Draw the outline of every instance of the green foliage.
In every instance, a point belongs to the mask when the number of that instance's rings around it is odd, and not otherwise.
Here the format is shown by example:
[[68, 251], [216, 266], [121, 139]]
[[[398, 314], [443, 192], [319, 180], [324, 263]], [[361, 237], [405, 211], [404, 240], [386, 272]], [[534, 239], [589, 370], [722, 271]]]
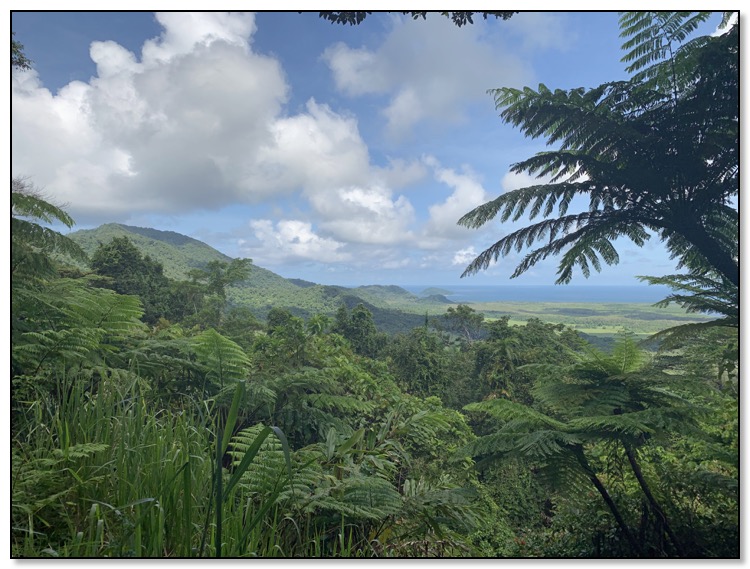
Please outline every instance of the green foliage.
[[653, 337], [662, 341], [663, 348], [669, 348], [682, 344], [688, 339], [717, 326], [735, 329], [739, 327], [739, 289], [726, 279], [709, 272], [701, 274], [695, 272], [687, 275], [670, 275], [662, 277], [639, 277], [651, 284], [670, 286], [675, 291], [656, 305], [665, 307], [671, 303], [678, 304], [689, 313], [703, 313], [723, 317], [705, 322], [691, 323], [671, 327], [657, 333]]
[[622, 45], [623, 50], [627, 50], [626, 54], [622, 57], [622, 61], [631, 64], [625, 69], [630, 73], [641, 73], [635, 76], [638, 80], [650, 79], [657, 85], [667, 83], [667, 91], [681, 90], [685, 85], [678, 86], [673, 84], [679, 77], [684, 80], [687, 73], [685, 67], [695, 55], [695, 50], [705, 46], [707, 41], [707, 37], [699, 37], [680, 47], [697, 28], [711, 16], [711, 12], [647, 12], [623, 12], [620, 17], [621, 38], [629, 38]]
[[216, 260], [210, 261], [203, 269], [195, 269], [190, 272], [191, 278], [195, 281], [206, 283], [206, 289], [209, 294], [215, 294], [226, 300], [226, 287], [237, 284], [247, 279], [250, 273], [251, 259], [234, 259], [228, 263]]
[[142, 330], [142, 324], [138, 321], [143, 312], [137, 297], [118, 295], [110, 291], [89, 287], [83, 280], [58, 279], [49, 284], [42, 292], [19, 291], [16, 295], [17, 305], [13, 308], [24, 313], [15, 313], [21, 322], [13, 337], [12, 358], [13, 368], [18, 382], [29, 381], [33, 378], [48, 377], [62, 370], [99, 365], [105, 363], [108, 352], [113, 352], [125, 341]]
[[11, 184], [11, 279], [12, 287], [31, 284], [36, 280], [55, 276], [54, 256], [60, 256], [75, 260], [82, 261], [87, 257], [77, 244], [59, 233], [41, 225], [34, 220], [44, 223], [60, 222], [70, 228], [74, 223], [73, 219], [62, 209], [44, 200], [39, 191], [26, 180], [15, 178]]
[[[308, 318], [320, 313], [333, 315], [343, 302], [350, 310], [362, 302], [372, 314], [375, 324], [382, 331], [390, 333], [409, 330], [423, 322], [425, 309], [444, 312], [445, 306], [441, 303], [426, 303], [399, 287], [364, 286], [353, 289], [308, 283], [298, 287], [294, 279], [286, 279], [254, 264], [242, 281], [225, 284], [225, 294], [228, 305], [249, 307], [256, 318], [265, 318], [272, 308], [284, 308], [296, 316]], [[181, 322], [190, 317], [189, 326], [222, 328], [225, 314], [205, 304], [207, 276], [207, 268], [210, 263], [220, 262], [218, 277], [224, 274], [222, 267], [232, 266], [233, 260], [202, 242], [174, 232], [114, 224], [105, 224], [96, 229], [76, 231], [68, 236], [89, 254], [93, 254], [101, 244], [110, 242], [115, 238], [127, 237], [143, 256], [147, 256], [163, 266], [164, 275], [171, 280], [166, 312], [162, 315], [173, 322]], [[190, 274], [202, 277], [200, 282], [190, 282]], [[248, 260], [235, 260], [248, 268]]]
[[386, 352], [388, 357], [389, 367], [400, 386], [407, 392], [422, 397], [435, 396], [444, 398], [448, 391], [450, 378], [447, 373], [450, 355], [443, 343], [441, 337], [423, 327], [413, 329], [409, 334], [402, 334], [395, 337], [389, 344]]
[[346, 307], [342, 305], [337, 313], [333, 327], [333, 331], [341, 335], [349, 341], [355, 353], [366, 357], [375, 358], [385, 345], [386, 337], [378, 332], [374, 322], [372, 313], [360, 302], [349, 312]]
[[[570, 365], [537, 364], [524, 366], [536, 376], [533, 390], [534, 408], [499, 398], [468, 405], [467, 410], [488, 412], [499, 421], [499, 428], [467, 446], [466, 452], [483, 458], [485, 468], [504, 457], [519, 457], [533, 463], [544, 480], [566, 490], [559, 500], [566, 508], [586, 495], [584, 482], [594, 483], [617, 521], [620, 532], [610, 538], [629, 541], [632, 555], [706, 555], [708, 550], [684, 539], [687, 528], [677, 521], [690, 507], [683, 496], [677, 497], [657, 490], [668, 487], [657, 476], [661, 460], [683, 445], [708, 440], [704, 422], [712, 395], [703, 382], [683, 374], [665, 373], [640, 350], [630, 338], [622, 338], [609, 355], [593, 350]], [[639, 500], [643, 502], [644, 516], [656, 521], [654, 526], [642, 521], [635, 541], [632, 527], [638, 521], [621, 514], [629, 510], [618, 506], [611, 493], [615, 482], [627, 490], [627, 497], [618, 501]], [[604, 470], [598, 470], [599, 453], [608, 453], [623, 465], [612, 472], [612, 457], [603, 462]], [[695, 473], [695, 483], [688, 492], [694, 496], [699, 476]], [[623, 476], [628, 464], [634, 478]], [[609, 493], [604, 487], [605, 475], [610, 484]], [[647, 461], [658, 456], [654, 463]]]
[[30, 69], [32, 61], [27, 58], [24, 52], [24, 47], [21, 43], [14, 39], [15, 32], [12, 32], [11, 43], [11, 66], [13, 70], [17, 69], [24, 70]]
[[[557, 283], [569, 283], [577, 266], [587, 277], [592, 267], [598, 271], [602, 263], [613, 264], [620, 260], [612, 241], [623, 236], [640, 246], [655, 232], [681, 264], [691, 265], [697, 256], [736, 286], [739, 278], [736, 257], [732, 258], [731, 228], [738, 226], [737, 210], [726, 204], [738, 191], [738, 166], [737, 73], [737, 25], [725, 35], [703, 39], [700, 47], [690, 43], [667, 60], [673, 89], [667, 90], [639, 75], [628, 81], [607, 83], [592, 89], [551, 90], [541, 84], [537, 90], [505, 88], [492, 90], [504, 121], [520, 128], [527, 137], [542, 137], [550, 144], [559, 144], [558, 150], [544, 152], [512, 166], [511, 171], [552, 177], [550, 182], [508, 192], [466, 214], [458, 223], [477, 228], [499, 215], [501, 220], [517, 220], [527, 212], [531, 220], [541, 215], [544, 219], [508, 234], [479, 255], [465, 270], [464, 275], [476, 273], [498, 258], [543, 240], [544, 244], [526, 255], [513, 273], [514, 278], [548, 256], [561, 254]], [[664, 46], [683, 38], [702, 17], [648, 13], [633, 24], [625, 17], [626, 34], [640, 34], [650, 18], [646, 36], [633, 39], [635, 65], [638, 69], [665, 55]], [[568, 215], [568, 208], [574, 195], [589, 196], [589, 210]], [[654, 77], [661, 77], [666, 73], [656, 70]]]
[[[490, 15], [503, 20], [509, 20], [516, 12], [509, 11], [479, 12], [453, 11], [455, 12], [440, 12], [442, 16], [450, 18], [454, 24], [458, 27], [468, 24], [473, 24], [473, 19], [478, 13], [486, 21]], [[373, 12], [361, 11], [323, 11], [318, 13], [321, 18], [328, 20], [334, 23], [345, 25], [359, 25], [368, 16]], [[419, 18], [426, 19], [427, 12], [423, 11], [405, 11], [401, 14], [410, 16], [413, 20], [418, 20]]]
[[90, 266], [98, 274], [109, 278], [101, 285], [122, 294], [139, 296], [144, 307], [143, 321], [152, 325], [161, 317], [171, 317], [168, 279], [163, 275], [163, 266], [147, 255], [143, 256], [127, 237], [115, 237], [109, 243], [100, 245], [91, 257]]
[[459, 337], [464, 342], [470, 343], [478, 339], [483, 335], [484, 329], [484, 314], [478, 313], [471, 307], [467, 305], [460, 304], [455, 307], [449, 307], [440, 322], [439, 327], [444, 330]]
[[193, 345], [200, 362], [206, 366], [207, 372], [206, 378], [223, 389], [226, 383], [233, 383], [245, 380], [249, 371], [250, 361], [248, 357], [239, 345], [218, 333], [212, 328], [199, 334], [192, 339]]
[[201, 242], [177, 233], [110, 223], [91, 230], [80, 230], [69, 234], [69, 238], [79, 244], [81, 248], [90, 255], [94, 253], [101, 244], [109, 243], [115, 238], [127, 237], [134, 246], [138, 248], [142, 255], [147, 255], [164, 266], [164, 274], [169, 278], [177, 280], [184, 280], [188, 278], [190, 270], [203, 267], [212, 260], [228, 262], [232, 259]]
[[[572, 329], [534, 319], [518, 327], [506, 316], [487, 323], [469, 306], [448, 311], [454, 335], [432, 332], [422, 313], [412, 315], [425, 325], [388, 342], [376, 327], [374, 308], [385, 313], [412, 300], [405, 290], [364, 286], [361, 293], [389, 308], [378, 309], [338, 287], [287, 285], [341, 308], [333, 320], [321, 313], [305, 320], [281, 306], [268, 310], [267, 326], [261, 326], [247, 307], [231, 306], [232, 263], [219, 259], [206, 260], [203, 282], [167, 282], [168, 298], [186, 301], [175, 324], [161, 317], [144, 327], [140, 298], [97, 287], [104, 278], [67, 269], [58, 273], [51, 258], [69, 245], [57, 233], [19, 230], [12, 238], [42, 259], [13, 275], [11, 358], [12, 411], [11, 554], [16, 557], [380, 556], [384, 557], [533, 556], [734, 556], [738, 554], [739, 425], [736, 370], [738, 351], [730, 327], [712, 326], [652, 357], [627, 338], [607, 353], [587, 349]], [[117, 282], [143, 285], [133, 267], [161, 281], [160, 260], [147, 260], [139, 246], [120, 237], [95, 256]], [[718, 273], [687, 256], [689, 294], [678, 301], [693, 309], [726, 308], [731, 301]], [[66, 220], [64, 212], [37, 198], [19, 194], [16, 214], [46, 221]], [[174, 247], [195, 244], [181, 235], [143, 230], [129, 234]], [[558, 316], [572, 319], [582, 309], [568, 306]], [[451, 409], [468, 404], [469, 416]]]

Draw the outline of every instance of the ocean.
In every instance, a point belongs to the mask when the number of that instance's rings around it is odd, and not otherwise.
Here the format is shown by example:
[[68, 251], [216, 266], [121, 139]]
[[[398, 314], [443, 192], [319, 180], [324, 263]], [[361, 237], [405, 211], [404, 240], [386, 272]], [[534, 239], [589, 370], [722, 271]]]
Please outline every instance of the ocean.
[[647, 303], [652, 304], [665, 298], [671, 291], [670, 287], [660, 286], [574, 285], [453, 285], [411, 285], [402, 287], [417, 295], [429, 288], [440, 289], [451, 292], [444, 295], [450, 300], [457, 303], [490, 302], [497, 301], [522, 302], [591, 303]]

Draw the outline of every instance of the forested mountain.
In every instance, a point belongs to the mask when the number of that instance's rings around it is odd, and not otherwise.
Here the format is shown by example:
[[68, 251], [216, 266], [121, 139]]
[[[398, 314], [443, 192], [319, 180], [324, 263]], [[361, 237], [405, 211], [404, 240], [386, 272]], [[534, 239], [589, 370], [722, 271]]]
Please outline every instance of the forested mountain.
[[[342, 304], [351, 308], [362, 302], [372, 313], [374, 320], [380, 330], [391, 333], [408, 330], [424, 322], [424, 310], [434, 314], [444, 312], [444, 300], [421, 299], [400, 287], [373, 285], [350, 288], [339, 286], [322, 285], [298, 279], [287, 279], [271, 271], [253, 264], [246, 279], [227, 287], [227, 298], [232, 303], [249, 308], [256, 317], [264, 318], [272, 308], [285, 308], [295, 315], [305, 317], [318, 313], [333, 314]], [[92, 255], [100, 245], [107, 244], [115, 238], [127, 237], [140, 252], [163, 265], [165, 276], [178, 280], [188, 279], [191, 270], [205, 268], [211, 261], [230, 262], [231, 258], [199, 240], [175, 232], [110, 223], [91, 230], [79, 230], [68, 235], [88, 254]], [[403, 307], [410, 304], [415, 308], [414, 313], [402, 312]]]
[[[301, 279], [283, 277], [253, 263], [245, 278], [226, 287], [226, 295], [231, 305], [248, 308], [255, 317], [264, 320], [272, 308], [284, 308], [296, 316], [305, 318], [321, 313], [331, 316], [343, 305], [350, 309], [361, 303], [369, 310], [378, 329], [386, 333], [406, 332], [424, 323], [426, 317], [439, 319], [453, 303], [445, 296], [452, 291], [433, 287], [414, 294], [401, 287], [392, 285], [366, 285], [353, 288], [331, 285], [322, 285]], [[511, 317], [511, 323], [521, 324], [530, 318], [538, 318], [551, 323], [564, 323], [586, 333], [604, 334], [604, 345], [611, 345], [612, 337], [620, 330], [628, 330], [642, 337], [668, 327], [687, 322], [697, 322], [706, 318], [698, 314], [687, 315], [677, 306], [656, 309], [643, 305], [593, 305], [534, 303], [484, 302], [473, 306], [490, 318]], [[202, 270], [210, 263], [230, 263], [231, 258], [201, 241], [175, 232], [110, 223], [91, 230], [81, 230], [68, 234], [89, 256], [114, 239], [127, 238], [143, 256], [147, 256], [163, 266], [165, 277], [179, 281], [189, 281], [191, 271]], [[78, 265], [83, 268], [85, 264], [81, 260]]]
[[[95, 229], [75, 231], [67, 235], [74, 241], [89, 255], [93, 254], [100, 244], [105, 244], [117, 237], [127, 237], [139, 250], [164, 266], [164, 272], [167, 277], [179, 280], [186, 279], [191, 269], [202, 268], [211, 261], [229, 262], [231, 258], [199, 240], [174, 232], [126, 225], [115, 223], [107, 223]], [[296, 287], [290, 281], [255, 265], [247, 282], [260, 286], [288, 288]]]

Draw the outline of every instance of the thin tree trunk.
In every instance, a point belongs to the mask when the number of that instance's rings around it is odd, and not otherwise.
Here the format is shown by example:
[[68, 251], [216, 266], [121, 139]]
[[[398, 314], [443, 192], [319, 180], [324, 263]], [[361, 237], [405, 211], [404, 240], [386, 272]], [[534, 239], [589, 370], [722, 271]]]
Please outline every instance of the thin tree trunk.
[[629, 445], [623, 442], [626, 453], [632, 469], [645, 495], [655, 512], [660, 518], [669, 537], [679, 557], [684, 557], [684, 551], [679, 541], [673, 531], [663, 510], [654, 497], [645, 479], [632, 449]]
[[612, 513], [621, 529], [634, 551], [642, 556], [642, 550], [640, 545], [635, 540], [630, 532], [615, 503], [602, 483], [598, 478], [585, 457], [581, 448], [579, 448], [575, 451], [575, 455], [580, 465], [582, 466], [590, 480], [597, 489]]

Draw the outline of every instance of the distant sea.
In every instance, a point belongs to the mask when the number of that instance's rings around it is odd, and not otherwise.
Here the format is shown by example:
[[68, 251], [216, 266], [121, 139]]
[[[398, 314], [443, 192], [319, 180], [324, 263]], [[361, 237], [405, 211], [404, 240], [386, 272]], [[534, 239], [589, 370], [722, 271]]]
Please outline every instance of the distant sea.
[[444, 295], [450, 300], [457, 303], [490, 302], [497, 301], [575, 303], [655, 303], [666, 297], [671, 291], [670, 287], [658, 286], [578, 285], [498, 285], [494, 286], [482, 285], [410, 285], [401, 287], [419, 296], [427, 288], [443, 289], [452, 293]]

